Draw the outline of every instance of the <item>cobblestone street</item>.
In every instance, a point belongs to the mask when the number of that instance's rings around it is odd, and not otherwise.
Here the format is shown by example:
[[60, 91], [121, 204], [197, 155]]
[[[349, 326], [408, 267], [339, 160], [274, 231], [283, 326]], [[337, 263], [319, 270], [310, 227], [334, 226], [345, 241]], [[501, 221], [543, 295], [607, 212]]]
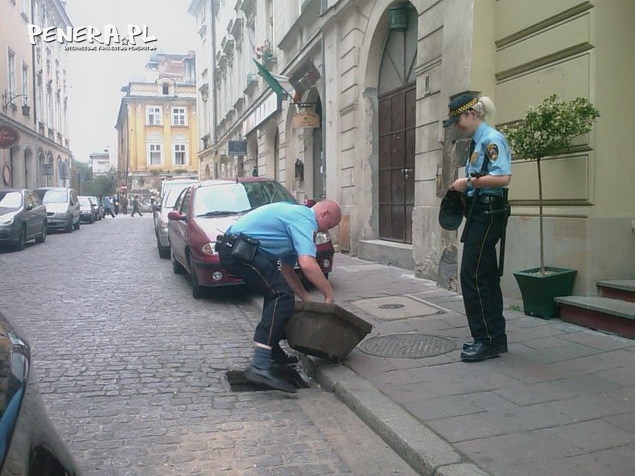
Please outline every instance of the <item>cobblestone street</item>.
[[158, 258], [150, 213], [140, 218], [125, 216], [106, 219], [69, 234], [51, 234], [43, 245], [29, 244], [23, 252], [0, 251], [0, 310], [29, 336], [34, 359], [34, 367], [49, 415], [86, 475], [242, 474], [247, 475], [414, 474], [397, 456], [332, 395], [315, 386], [292, 396], [273, 391], [233, 392], [225, 377], [227, 371], [245, 368], [251, 356], [251, 339], [258, 314], [237, 288], [212, 292], [209, 298], [194, 300], [187, 276], [174, 275], [169, 261]]

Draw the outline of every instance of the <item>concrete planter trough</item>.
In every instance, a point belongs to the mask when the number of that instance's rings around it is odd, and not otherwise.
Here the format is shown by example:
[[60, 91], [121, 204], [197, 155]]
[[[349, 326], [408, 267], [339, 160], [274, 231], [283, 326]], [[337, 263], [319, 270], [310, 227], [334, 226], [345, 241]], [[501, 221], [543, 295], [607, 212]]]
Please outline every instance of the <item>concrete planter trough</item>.
[[293, 315], [286, 327], [286, 337], [290, 347], [300, 352], [322, 358], [338, 362], [344, 359], [355, 347], [373, 329], [371, 324], [339, 306], [324, 303], [296, 301]]

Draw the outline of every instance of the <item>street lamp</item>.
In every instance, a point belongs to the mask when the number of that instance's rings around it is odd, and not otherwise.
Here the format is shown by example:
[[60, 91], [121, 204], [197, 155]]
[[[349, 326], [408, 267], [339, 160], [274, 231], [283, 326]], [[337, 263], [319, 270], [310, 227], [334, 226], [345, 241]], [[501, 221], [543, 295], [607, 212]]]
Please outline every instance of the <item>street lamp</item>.
[[10, 106], [14, 111], [17, 107], [13, 101], [20, 97], [24, 97], [24, 102], [22, 106], [22, 114], [27, 117], [31, 116], [30, 115], [30, 106], [27, 105], [28, 97], [26, 94], [21, 94], [15, 95], [11, 90], [7, 90], [2, 94], [3, 111], [5, 114], [7, 110]]

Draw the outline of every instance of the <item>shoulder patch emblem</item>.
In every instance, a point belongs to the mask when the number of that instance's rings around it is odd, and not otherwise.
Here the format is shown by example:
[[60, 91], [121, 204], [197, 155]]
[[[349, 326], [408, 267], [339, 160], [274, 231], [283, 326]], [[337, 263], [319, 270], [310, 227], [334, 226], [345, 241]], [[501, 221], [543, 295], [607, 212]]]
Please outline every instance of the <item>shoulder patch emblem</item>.
[[491, 161], [496, 161], [498, 157], [499, 153], [498, 147], [495, 143], [492, 143], [488, 144], [487, 149], [488, 156]]
[[471, 164], [475, 164], [477, 161], [479, 157], [479, 153], [478, 152], [474, 152], [470, 157], [470, 162]]

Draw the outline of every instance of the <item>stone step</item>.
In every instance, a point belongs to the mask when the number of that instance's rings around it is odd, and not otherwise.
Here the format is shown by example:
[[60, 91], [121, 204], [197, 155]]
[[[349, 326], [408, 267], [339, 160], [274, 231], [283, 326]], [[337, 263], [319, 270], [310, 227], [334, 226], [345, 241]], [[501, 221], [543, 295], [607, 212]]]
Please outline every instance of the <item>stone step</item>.
[[635, 279], [613, 279], [609, 280], [602, 280], [595, 282], [600, 296], [615, 299], [617, 299], [631, 303], [635, 303]]
[[562, 320], [593, 329], [609, 332], [630, 338], [635, 338], [635, 303], [599, 296], [569, 296], [565, 297], [556, 297], [555, 301], [559, 304], [559, 315]]

